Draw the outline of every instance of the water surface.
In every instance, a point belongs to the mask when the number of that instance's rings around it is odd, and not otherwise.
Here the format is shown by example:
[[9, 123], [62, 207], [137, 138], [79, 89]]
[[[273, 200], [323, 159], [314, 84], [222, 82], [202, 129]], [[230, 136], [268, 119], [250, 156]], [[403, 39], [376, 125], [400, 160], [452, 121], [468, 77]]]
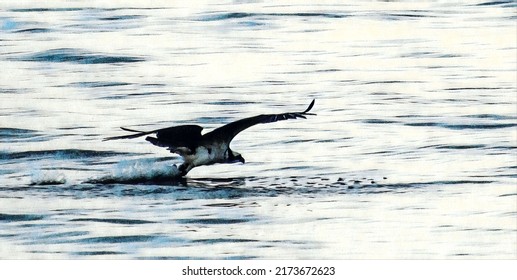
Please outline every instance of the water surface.
[[[517, 258], [517, 235], [517, 133], [515, 1], [473, 2], [469, 4], [384, 2], [305, 4], [301, 3], [239, 1], [222, 4], [194, 5], [164, 2], [126, 6], [117, 2], [95, 7], [86, 1], [0, 3], [0, 234], [0, 259], [80, 259], [84, 258], [149, 259], [380, 259]], [[172, 167], [182, 159], [141, 139], [102, 142], [102, 138], [124, 134], [119, 126], [148, 130], [183, 124], [199, 124], [207, 131], [234, 120], [258, 114], [302, 110], [315, 98], [314, 117], [255, 126], [235, 138], [232, 147], [246, 158], [246, 164], [223, 165], [195, 168], [184, 180], [178, 180]]]

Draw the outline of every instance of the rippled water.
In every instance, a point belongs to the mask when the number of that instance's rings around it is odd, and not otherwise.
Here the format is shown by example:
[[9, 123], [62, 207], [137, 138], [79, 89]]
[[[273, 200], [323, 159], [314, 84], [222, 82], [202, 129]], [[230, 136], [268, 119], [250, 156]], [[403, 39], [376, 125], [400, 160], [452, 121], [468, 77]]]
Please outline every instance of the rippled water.
[[[0, 3], [0, 167], [0, 258], [244, 259], [453, 258], [517, 258], [517, 197], [516, 1], [499, 1], [462, 4], [382, 2], [304, 4], [272, 1], [200, 5], [163, 2], [127, 7], [117, 2], [94, 8], [86, 1]], [[102, 142], [102, 138], [124, 134], [120, 126], [148, 130], [182, 124], [201, 124], [207, 131], [231, 121], [256, 114], [303, 110], [314, 97], [316, 117], [256, 126], [240, 134], [231, 146], [245, 156], [247, 164], [221, 165], [195, 168], [185, 180], [174, 179], [172, 165], [181, 159], [140, 139]]]

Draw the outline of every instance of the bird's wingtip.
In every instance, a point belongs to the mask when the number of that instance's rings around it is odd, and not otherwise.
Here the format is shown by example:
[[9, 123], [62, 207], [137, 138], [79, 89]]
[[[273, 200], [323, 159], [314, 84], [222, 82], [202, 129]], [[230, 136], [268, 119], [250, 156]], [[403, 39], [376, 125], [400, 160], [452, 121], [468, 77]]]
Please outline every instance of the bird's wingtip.
[[121, 127], [119, 128], [125, 131], [131, 132], [135, 132], [139, 133], [143, 132], [143, 131], [131, 129], [123, 127]]
[[303, 113], [308, 113], [313, 107], [315, 103], [315, 99], [314, 98], [308, 107]]

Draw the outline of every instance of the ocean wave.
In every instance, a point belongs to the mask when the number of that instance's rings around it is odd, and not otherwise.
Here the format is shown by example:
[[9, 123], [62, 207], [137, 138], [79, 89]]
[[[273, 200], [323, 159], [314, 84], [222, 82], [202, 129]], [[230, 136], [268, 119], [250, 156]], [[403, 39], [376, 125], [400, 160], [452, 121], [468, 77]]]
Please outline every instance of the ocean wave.
[[476, 144], [470, 145], [467, 144], [463, 145], [439, 145], [427, 146], [423, 148], [429, 148], [449, 150], [457, 150], [476, 149], [482, 149], [487, 147], [486, 145], [480, 144]]
[[67, 86], [73, 87], [86, 88], [90, 88], [107, 87], [111, 87], [126, 86], [131, 85], [131, 83], [123, 82], [109, 82], [105, 81], [107, 82], [76, 82], [68, 84]]
[[251, 222], [257, 220], [254, 218], [203, 218], [195, 218], [191, 219], [177, 219], [176, 222], [182, 224], [231, 224], [244, 223]]
[[467, 115], [464, 117], [483, 119], [502, 120], [517, 120], [517, 117], [515, 116], [504, 115], [492, 114], [477, 114], [473, 115]]
[[83, 64], [110, 64], [131, 63], [144, 61], [143, 57], [129, 56], [120, 56], [101, 54], [97, 54], [89, 52], [84, 50], [69, 48], [61, 48], [57, 49], [53, 49], [41, 52], [35, 53], [31, 55], [22, 57], [19, 59], [22, 61], [47, 62], [57, 62], [55, 63], [65, 62]]
[[100, 19], [102, 20], [107, 21], [111, 21], [128, 20], [132, 20], [144, 18], [146, 17], [142, 15], [116, 15], [118, 16], [114, 16], [104, 17]]
[[225, 13], [215, 13], [207, 15], [202, 16], [197, 20], [204, 21], [216, 21], [234, 19], [238, 19], [254, 17], [312, 17], [335, 18], [342, 18], [350, 16], [343, 13], [327, 13], [311, 12], [289, 13], [257, 13], [235, 12], [229, 12]]
[[22, 135], [29, 134], [33, 134], [37, 131], [33, 130], [26, 129], [12, 128], [0, 128], [0, 137], [5, 137]]
[[81, 11], [86, 9], [88, 8], [84, 8], [76, 7], [78, 8], [72, 7], [68, 7], [64, 8], [59, 7], [47, 8], [40, 7], [42, 8], [18, 8], [12, 9], [9, 11], [16, 12], [66, 12]]
[[454, 124], [438, 122], [416, 122], [414, 123], [406, 123], [405, 126], [426, 127], [439, 127], [451, 129], [455, 130], [472, 129], [498, 129], [516, 127], [517, 123], [472, 123], [458, 124]]
[[90, 237], [77, 240], [74, 240], [74, 242], [85, 243], [111, 243], [109, 244], [116, 243], [126, 243], [145, 242], [149, 242], [162, 236], [148, 235], [125, 235], [123, 236], [110, 236], [94, 237]]
[[143, 224], [154, 223], [156, 222], [146, 220], [130, 219], [110, 218], [75, 218], [77, 219], [72, 219], [69, 221], [76, 222], [99, 222], [103, 223], [120, 224], [130, 225], [137, 224]]
[[12, 222], [27, 221], [31, 221], [40, 220], [44, 218], [45, 217], [41, 215], [31, 214], [12, 214], [0, 213], [0, 221], [5, 222]]
[[507, 7], [512, 8], [517, 6], [517, 2], [514, 0], [504, 0], [500, 1], [493, 1], [476, 4], [476, 6], [496, 6]]
[[0, 127], [0, 143], [4, 142], [8, 143], [22, 141], [41, 141], [45, 140], [42, 134], [37, 131], [28, 129], [12, 128]]
[[86, 150], [78, 149], [57, 149], [55, 150], [40, 150], [34, 151], [12, 152], [4, 151], [0, 152], [0, 159], [7, 160], [17, 159], [40, 158], [50, 158], [66, 160], [69, 159], [78, 159], [89, 158], [108, 157], [122, 155], [128, 155], [128, 153], [115, 152], [109, 151]]
[[26, 28], [22, 29], [19, 29], [13, 32], [18, 33], [47, 33], [51, 31], [50, 29], [46, 28]]

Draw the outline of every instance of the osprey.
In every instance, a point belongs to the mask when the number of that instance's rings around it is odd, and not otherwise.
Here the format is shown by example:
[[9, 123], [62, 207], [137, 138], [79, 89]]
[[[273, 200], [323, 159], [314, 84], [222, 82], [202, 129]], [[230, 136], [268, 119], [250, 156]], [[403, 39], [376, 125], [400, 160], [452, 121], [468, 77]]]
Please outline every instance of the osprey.
[[161, 147], [165, 147], [172, 153], [178, 154], [185, 160], [179, 167], [180, 175], [184, 176], [195, 167], [205, 165], [211, 165], [217, 163], [235, 163], [239, 162], [244, 163], [245, 161], [241, 154], [230, 149], [230, 143], [237, 134], [246, 129], [257, 124], [274, 122], [284, 120], [300, 118], [306, 119], [305, 115], [316, 115], [308, 112], [314, 107], [315, 100], [313, 100], [305, 111], [301, 112], [292, 112], [277, 114], [264, 114], [251, 117], [232, 122], [203, 135], [201, 133], [203, 127], [196, 125], [181, 125], [149, 131], [140, 131], [121, 127], [122, 130], [133, 132], [134, 134], [104, 138], [104, 140], [130, 139], [152, 134], [156, 137], [149, 136], [145, 139], [154, 145]]

